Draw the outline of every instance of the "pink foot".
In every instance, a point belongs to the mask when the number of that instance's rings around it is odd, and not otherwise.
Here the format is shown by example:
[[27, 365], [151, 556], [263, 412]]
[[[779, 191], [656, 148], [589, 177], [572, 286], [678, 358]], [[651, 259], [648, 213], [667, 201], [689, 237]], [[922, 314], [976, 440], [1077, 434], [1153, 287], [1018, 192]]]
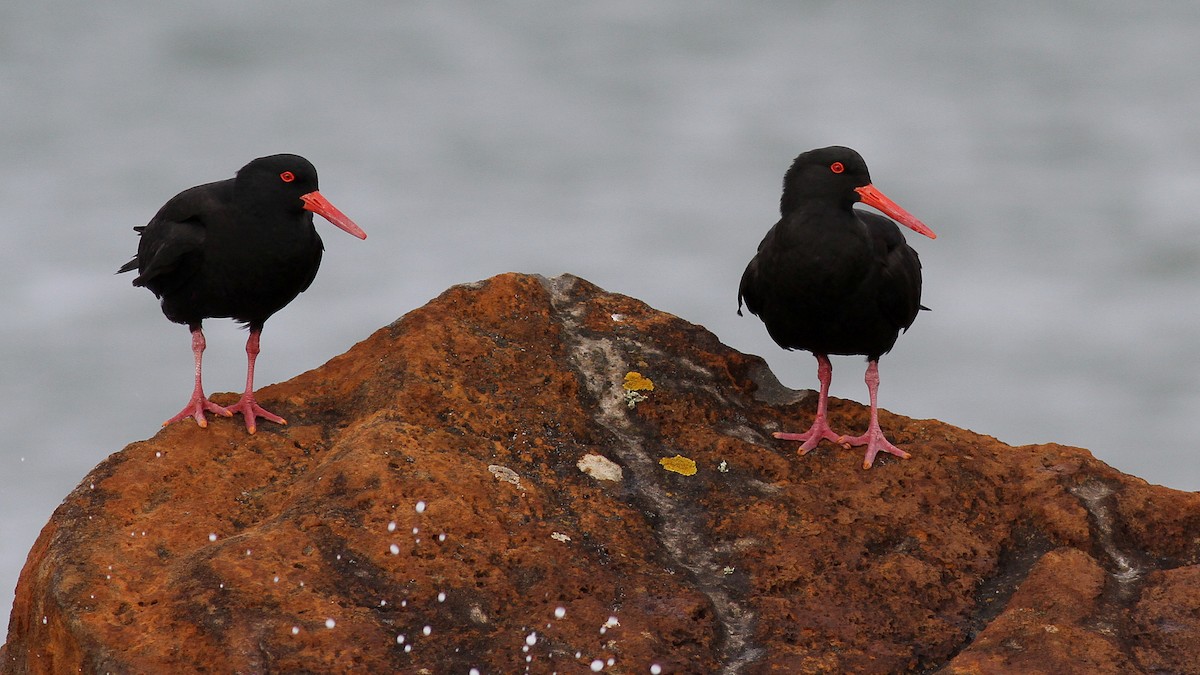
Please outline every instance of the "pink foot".
[[869, 363], [864, 379], [868, 387], [870, 402], [870, 419], [867, 432], [859, 436], [843, 437], [840, 442], [855, 446], [867, 445], [867, 451], [864, 457], [863, 468], [870, 469], [878, 453], [885, 452], [896, 456], [902, 459], [909, 459], [910, 455], [887, 440], [884, 436], [879, 424], [877, 393], [879, 381], [878, 372], [878, 362], [872, 359]]
[[205, 340], [200, 325], [196, 324], [191, 326], [192, 344], [195, 365], [193, 393], [189, 402], [178, 414], [163, 423], [164, 427], [188, 417], [194, 418], [200, 428], [207, 428], [207, 421], [204, 413], [209, 412], [226, 417], [232, 416], [232, 412], [223, 407], [209, 401], [203, 392], [202, 377], [202, 356], [206, 346]]
[[867, 449], [863, 463], [863, 469], [870, 469], [878, 453], [885, 452], [903, 459], [910, 459], [910, 454], [899, 448], [886, 439], [882, 431], [877, 425], [873, 425], [867, 432], [859, 436], [843, 437], [837, 442], [844, 443], [845, 447], [867, 445]]
[[286, 425], [286, 420], [266, 410], [259, 405], [251, 393], [242, 395], [238, 402], [227, 408], [230, 414], [241, 413], [245, 421], [248, 433], [253, 434], [257, 432], [256, 418], [260, 417], [275, 423]]
[[254, 373], [256, 357], [260, 352], [259, 342], [262, 328], [260, 324], [251, 326], [250, 334], [246, 343], [247, 363], [247, 374], [245, 391], [238, 402], [228, 408], [232, 412], [239, 412], [243, 414], [248, 433], [252, 434], [256, 433], [256, 418], [261, 417], [269, 421], [279, 424], [287, 424], [286, 420], [266, 410], [259, 406], [254, 396]]
[[166, 426], [189, 417], [194, 418], [199, 427], [206, 428], [208, 424], [205, 415], [205, 411], [226, 417], [231, 417], [233, 413], [229, 410], [210, 401], [201, 393], [196, 393], [185, 407], [176, 415], [162, 424]]
[[827, 440], [841, 444], [847, 448], [851, 447], [841, 440], [841, 436], [833, 432], [827, 423], [827, 402], [832, 370], [828, 357], [822, 354], [815, 354], [818, 361], [818, 377], [820, 385], [816, 415], [809, 430], [802, 433], [777, 432], [772, 435], [778, 439], [792, 441], [804, 441], [797, 453], [802, 456], [818, 446], [822, 440]]
[[779, 432], [772, 433], [774, 438], [790, 441], [804, 441], [797, 453], [802, 456], [818, 446], [822, 440], [828, 440], [842, 445], [847, 448], [851, 447], [843, 441], [843, 437], [833, 432], [824, 417], [817, 417], [808, 431], [801, 433]]

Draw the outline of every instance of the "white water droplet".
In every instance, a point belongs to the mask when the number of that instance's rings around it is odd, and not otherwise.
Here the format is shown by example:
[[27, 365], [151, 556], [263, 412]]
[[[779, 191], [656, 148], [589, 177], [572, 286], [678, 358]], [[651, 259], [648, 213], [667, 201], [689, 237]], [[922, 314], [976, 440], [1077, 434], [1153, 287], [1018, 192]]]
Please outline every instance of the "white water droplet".
[[658, 664], [651, 664], [650, 671], [651, 675], [660, 675], [662, 672], [662, 667]]
[[48, 624], [48, 616], [43, 616], [42, 621], [43, 625]]
[[273, 583], [278, 583], [280, 579], [281, 578], [277, 575], [273, 577]]
[[525, 639], [525, 644], [531, 647], [537, 644], [537, 636], [536, 632], [531, 632]]
[[415, 509], [417, 513], [423, 513], [426, 509], [426, 503], [423, 501], [418, 501], [416, 504]]
[[395, 555], [399, 555], [400, 551], [400, 547], [394, 543], [389, 546], [390, 554]]
[[564, 618], [566, 613], [566, 609], [560, 606], [555, 609], [554, 614], [555, 618], [560, 619]]
[[291, 633], [294, 635], [298, 634], [300, 631], [300, 627], [298, 626], [293, 626], [291, 629]]
[[446, 593], [444, 592], [439, 592], [437, 597], [437, 601], [440, 603], [445, 601], [446, 597]]
[[326, 628], [331, 629], [335, 627], [336, 623], [335, 619], [331, 618], [327, 618], [325, 622]]
[[590, 669], [594, 672], [600, 672], [604, 667], [604, 663], [601, 659], [596, 659], [591, 662]]
[[416, 536], [419, 532], [419, 528], [418, 527], [414, 527], [412, 530], [412, 534]]
[[469, 672], [469, 675], [481, 675], [479, 669], [475, 668], [471, 668]]
[[218, 536], [216, 533], [211, 533], [207, 536], [210, 542], [214, 542], [217, 540]]
[[423, 627], [422, 631], [425, 636], [429, 636], [431, 634], [432, 630], [431, 626], [427, 625]]
[[404, 644], [405, 640], [405, 635], [401, 634], [397, 635], [396, 640], [397, 644]]
[[155, 453], [155, 457], [159, 459], [162, 455], [161, 451], [156, 451]]
[[408, 653], [412, 651], [412, 644], [408, 644], [404, 646], [404, 650], [407, 654]]
[[438, 535], [438, 541], [443, 543], [446, 539], [446, 534], [443, 533]]
[[388, 532], [394, 532], [396, 529], [397, 525], [395, 521], [390, 521], [387, 527]]

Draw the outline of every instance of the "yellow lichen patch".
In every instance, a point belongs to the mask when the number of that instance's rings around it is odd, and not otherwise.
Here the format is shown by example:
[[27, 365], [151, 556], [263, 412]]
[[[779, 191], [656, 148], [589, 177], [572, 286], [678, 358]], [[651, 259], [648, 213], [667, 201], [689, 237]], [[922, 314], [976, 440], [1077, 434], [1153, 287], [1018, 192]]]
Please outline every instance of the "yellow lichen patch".
[[624, 389], [628, 391], [650, 391], [654, 390], [654, 384], [650, 379], [635, 371], [630, 371], [625, 375], [623, 385]]
[[694, 460], [680, 455], [672, 457], [663, 458], [658, 461], [666, 470], [688, 476], [694, 475], [697, 471], [697, 466]]

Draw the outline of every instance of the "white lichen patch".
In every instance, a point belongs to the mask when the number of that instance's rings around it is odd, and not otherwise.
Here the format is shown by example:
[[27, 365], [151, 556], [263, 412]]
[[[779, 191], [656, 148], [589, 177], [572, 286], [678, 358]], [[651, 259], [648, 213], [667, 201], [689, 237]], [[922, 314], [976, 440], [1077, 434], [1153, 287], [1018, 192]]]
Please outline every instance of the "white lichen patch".
[[618, 464], [599, 454], [587, 454], [576, 463], [579, 470], [597, 480], [618, 481], [623, 480], [623, 471]]
[[631, 409], [635, 408], [637, 404], [648, 399], [648, 397], [637, 391], [629, 390], [625, 390], [624, 397], [625, 403], [627, 408]]
[[513, 484], [523, 489], [520, 483], [520, 477], [516, 472], [504, 466], [492, 464], [487, 467], [496, 479]]

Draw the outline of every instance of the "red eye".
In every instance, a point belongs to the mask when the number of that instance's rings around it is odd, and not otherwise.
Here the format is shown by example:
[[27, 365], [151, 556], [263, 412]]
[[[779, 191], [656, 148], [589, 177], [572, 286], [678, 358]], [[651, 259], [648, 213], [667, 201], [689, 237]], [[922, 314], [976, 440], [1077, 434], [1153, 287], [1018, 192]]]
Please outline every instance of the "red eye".
[[284, 182], [289, 183], [295, 181], [295, 175], [289, 171], [285, 171], [280, 174], [280, 179]]
[[830, 165], [830, 169], [833, 173], [838, 174], [843, 173], [845, 169], [844, 165], [840, 162], [835, 162]]

